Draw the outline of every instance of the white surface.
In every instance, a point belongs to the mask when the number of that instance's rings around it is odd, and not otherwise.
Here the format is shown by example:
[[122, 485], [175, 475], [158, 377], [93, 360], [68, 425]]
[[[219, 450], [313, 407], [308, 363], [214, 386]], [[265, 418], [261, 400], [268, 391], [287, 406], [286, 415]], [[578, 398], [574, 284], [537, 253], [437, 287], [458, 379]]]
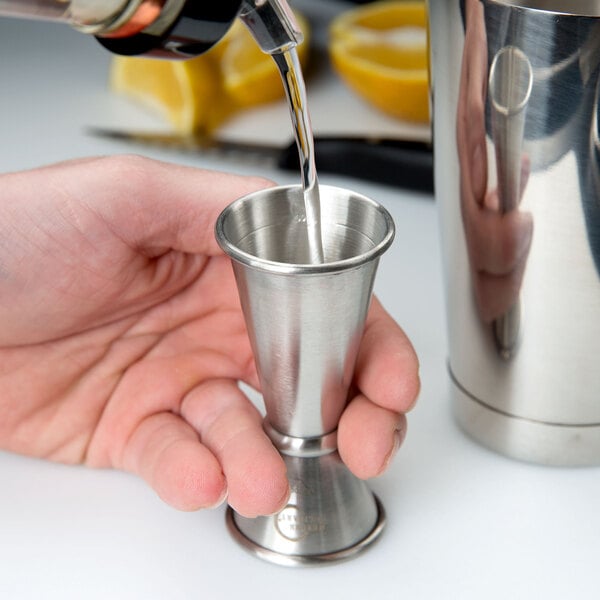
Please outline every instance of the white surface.
[[[472, 443], [458, 431], [451, 418], [445, 362], [445, 333], [442, 286], [435, 206], [430, 198], [352, 180], [321, 176], [322, 182], [351, 186], [383, 203], [393, 214], [397, 227], [397, 241], [382, 260], [375, 291], [411, 337], [420, 356], [423, 387], [418, 407], [410, 414], [408, 440], [388, 473], [371, 484], [388, 511], [388, 529], [379, 544], [355, 561], [319, 569], [291, 570], [263, 563], [236, 547], [224, 529], [224, 509], [188, 514], [165, 507], [141, 481], [123, 473], [68, 467], [0, 453], [0, 599], [28, 599], [179, 599], [328, 598], [527, 599], [598, 598], [597, 577], [600, 548], [600, 472], [596, 469], [558, 470], [522, 464], [497, 456]], [[62, 27], [0, 20], [0, 171], [16, 170], [83, 155], [121, 152], [128, 148], [83, 135], [84, 126], [104, 124], [156, 125], [152, 118], [106, 92], [107, 55], [95, 42]], [[149, 149], [146, 154], [165, 159], [247, 173], [256, 172], [256, 166], [223, 162]], [[295, 177], [261, 169], [260, 173], [284, 183]], [[349, 99], [339, 111], [362, 107]]]

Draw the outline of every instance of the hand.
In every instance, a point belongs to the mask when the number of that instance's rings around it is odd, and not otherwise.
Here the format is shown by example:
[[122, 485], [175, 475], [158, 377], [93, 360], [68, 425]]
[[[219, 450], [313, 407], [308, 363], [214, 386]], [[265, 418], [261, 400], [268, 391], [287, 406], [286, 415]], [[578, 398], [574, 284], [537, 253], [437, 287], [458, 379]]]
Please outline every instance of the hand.
[[[258, 380], [229, 260], [217, 246], [212, 229], [218, 213], [234, 198], [269, 185], [267, 181], [177, 166], [132, 156], [78, 160], [0, 177], [0, 448], [57, 461], [123, 469], [141, 475], [167, 503], [186, 511], [215, 505], [227, 498], [232, 507], [246, 516], [273, 513], [285, 504], [289, 493], [283, 461], [262, 430], [262, 416], [240, 390], [238, 381], [258, 388]], [[417, 357], [403, 333], [374, 298], [356, 370], [357, 393], [342, 417], [339, 429], [340, 455], [359, 477], [372, 477], [383, 471], [406, 430], [405, 412], [414, 404], [419, 388]]]

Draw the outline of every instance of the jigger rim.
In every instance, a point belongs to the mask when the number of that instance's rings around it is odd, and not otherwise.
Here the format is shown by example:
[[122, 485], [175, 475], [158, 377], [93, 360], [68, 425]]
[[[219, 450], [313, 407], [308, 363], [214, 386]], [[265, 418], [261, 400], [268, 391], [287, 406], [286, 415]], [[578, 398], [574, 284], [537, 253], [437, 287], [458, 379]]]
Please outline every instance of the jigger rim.
[[292, 184], [265, 188], [245, 195], [233, 201], [220, 213], [215, 225], [215, 234], [218, 244], [229, 257], [246, 266], [273, 273], [290, 275], [325, 274], [348, 270], [359, 267], [370, 262], [378, 257], [388, 249], [392, 243], [395, 235], [395, 224], [389, 212], [379, 203], [364, 195], [349, 189], [330, 185], [319, 185], [319, 190], [341, 192], [347, 196], [369, 205], [384, 219], [386, 232], [380, 241], [366, 251], [343, 259], [321, 263], [288, 263], [262, 258], [241, 249], [229, 240], [225, 232], [225, 222], [232, 212], [239, 209], [243, 204], [277, 192], [302, 191], [302, 186], [298, 184]]

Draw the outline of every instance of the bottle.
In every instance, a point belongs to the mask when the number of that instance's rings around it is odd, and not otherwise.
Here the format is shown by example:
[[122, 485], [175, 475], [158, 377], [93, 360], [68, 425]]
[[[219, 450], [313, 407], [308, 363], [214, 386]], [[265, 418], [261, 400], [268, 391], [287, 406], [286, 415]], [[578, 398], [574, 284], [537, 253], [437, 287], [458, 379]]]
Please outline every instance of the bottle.
[[127, 55], [146, 55], [165, 58], [189, 58], [205, 52], [223, 37], [236, 17], [240, 17], [248, 27], [262, 49], [267, 53], [282, 52], [300, 43], [302, 36], [286, 0], [215, 0], [211, 3], [204, 0], [0, 0], [0, 16], [9, 16], [65, 22], [81, 32], [96, 36], [100, 43], [113, 53]]

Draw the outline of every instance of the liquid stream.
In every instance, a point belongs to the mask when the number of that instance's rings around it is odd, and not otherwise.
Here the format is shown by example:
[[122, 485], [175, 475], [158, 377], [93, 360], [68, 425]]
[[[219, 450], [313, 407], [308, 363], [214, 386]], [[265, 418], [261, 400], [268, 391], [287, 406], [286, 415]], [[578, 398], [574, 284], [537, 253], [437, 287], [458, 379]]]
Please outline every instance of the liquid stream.
[[296, 49], [292, 48], [284, 52], [276, 53], [272, 55], [279, 70], [284, 86], [291, 115], [294, 134], [299, 154], [301, 170], [308, 244], [310, 262], [314, 264], [324, 263], [324, 256], [321, 229], [321, 214], [319, 190], [315, 162], [314, 139], [308, 111], [306, 89]]

